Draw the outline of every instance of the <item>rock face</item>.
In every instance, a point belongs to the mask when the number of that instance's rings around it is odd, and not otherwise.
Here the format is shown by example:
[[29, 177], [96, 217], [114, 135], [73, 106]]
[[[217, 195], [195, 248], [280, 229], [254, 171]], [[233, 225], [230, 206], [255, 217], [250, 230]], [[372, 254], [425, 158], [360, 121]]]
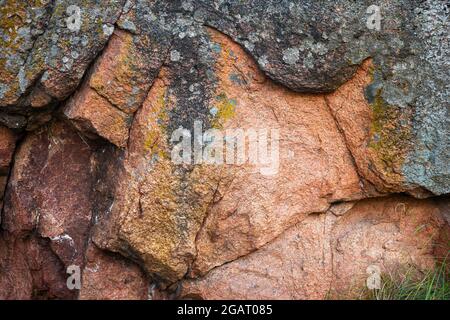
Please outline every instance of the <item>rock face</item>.
[[426, 270], [434, 263], [433, 242], [438, 236], [440, 229], [445, 225], [439, 205], [433, 200], [417, 200], [402, 196], [393, 197], [358, 201], [344, 213], [337, 216], [333, 207], [325, 213], [309, 215], [305, 220], [293, 226], [270, 244], [247, 256], [212, 270], [206, 277], [196, 280], [185, 280], [182, 285], [181, 296], [209, 299], [323, 299], [332, 294], [348, 294], [352, 289], [357, 296], [367, 278], [367, 267], [374, 264], [384, 270], [392, 270], [396, 267], [412, 263]]
[[[448, 64], [448, 6], [441, 1], [381, 1], [375, 6], [369, 1], [265, 1], [204, 1], [198, 0], [36, 1], [28, 6], [9, 0], [1, 1], [0, 18], [0, 298], [14, 299], [126, 299], [191, 298], [214, 299], [322, 299], [330, 295], [356, 297], [364, 286], [368, 267], [376, 266], [387, 272], [411, 264], [422, 270], [431, 269], [437, 260], [448, 253], [450, 176]], [[72, 291], [67, 285], [67, 269], [74, 266], [80, 269], [81, 288]], [[381, 9], [381, 25], [375, 22]]]
[[[0, 126], [0, 208], [4, 207], [3, 206], [3, 199], [4, 193], [6, 186], [9, 172], [9, 168], [15, 148], [15, 143], [17, 138], [13, 132], [9, 129], [3, 126]], [[1, 216], [0, 221], [1, 223]]]
[[[122, 265], [119, 259], [108, 259], [107, 255], [90, 246], [88, 252], [86, 248], [90, 233], [91, 221], [94, 217], [91, 195], [92, 185], [94, 181], [96, 164], [93, 153], [94, 147], [86, 143], [67, 123], [56, 121], [26, 137], [15, 154], [14, 164], [5, 198], [2, 223], [3, 234], [1, 239], [2, 257], [0, 279], [0, 296], [4, 298], [20, 299], [39, 298], [76, 298], [77, 291], [70, 291], [66, 285], [66, 268], [72, 265], [92, 269], [89, 259], [92, 255], [96, 255], [104, 268], [117, 264], [114, 269], [127, 271], [136, 267], [126, 263]], [[95, 282], [95, 274], [90, 277], [87, 273], [85, 283]], [[134, 277], [145, 282], [144, 275], [138, 274]], [[85, 294], [89, 296], [92, 290], [87, 289]], [[119, 290], [126, 290], [127, 284]], [[132, 298], [137, 297], [134, 291]]]
[[148, 284], [145, 276], [140, 268], [133, 263], [124, 259], [120, 256], [105, 253], [97, 248], [92, 243], [87, 247], [86, 258], [86, 264], [83, 272], [82, 285], [79, 295], [79, 299], [88, 300], [140, 300], [147, 299], [148, 291]]

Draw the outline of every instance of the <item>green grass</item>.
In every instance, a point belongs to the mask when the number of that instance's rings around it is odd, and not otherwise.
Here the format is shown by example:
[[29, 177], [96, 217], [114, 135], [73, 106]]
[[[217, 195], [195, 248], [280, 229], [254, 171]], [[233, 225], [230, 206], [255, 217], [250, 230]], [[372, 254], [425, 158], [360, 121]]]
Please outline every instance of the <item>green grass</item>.
[[433, 270], [428, 271], [424, 273], [418, 272], [417, 269], [411, 267], [404, 274], [383, 274], [381, 277], [381, 289], [367, 290], [362, 294], [361, 299], [378, 300], [450, 300], [450, 286], [449, 267], [445, 261]]

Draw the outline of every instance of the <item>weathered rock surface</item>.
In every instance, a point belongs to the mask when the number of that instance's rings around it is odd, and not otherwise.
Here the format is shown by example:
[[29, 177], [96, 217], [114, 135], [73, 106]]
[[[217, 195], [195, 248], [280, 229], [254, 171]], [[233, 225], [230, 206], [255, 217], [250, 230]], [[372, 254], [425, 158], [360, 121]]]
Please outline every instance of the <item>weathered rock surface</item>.
[[[445, 59], [448, 49], [448, 7], [442, 1], [430, 0], [418, 3], [414, 1], [383, 1], [377, 4], [381, 11], [381, 24], [379, 29], [371, 24], [371, 1], [298, 2], [270, 1], [262, 8], [257, 0], [240, 3], [230, 1], [110, 1], [99, 4], [79, 1], [68, 3], [64, 1], [35, 3], [31, 8], [6, 0], [1, 12], [7, 19], [2, 19], [3, 41], [1, 56], [2, 84], [2, 105], [8, 106], [8, 117], [22, 117], [20, 121], [3, 120], [6, 125], [24, 127], [30, 115], [28, 106], [52, 106], [53, 101], [64, 99], [75, 90], [90, 63], [105, 45], [116, 27], [127, 31], [116, 31], [99, 64], [103, 71], [91, 81], [98, 93], [120, 108], [132, 111], [138, 107], [164, 60], [169, 57], [179, 58], [189, 56], [196, 47], [189, 44], [183, 56], [174, 46], [169, 55], [170, 43], [188, 43], [202, 33], [203, 25], [211, 26], [230, 36], [253, 56], [258, 65], [269, 77], [291, 89], [304, 92], [328, 92], [336, 89], [351, 78], [362, 60], [372, 56], [374, 63], [374, 78], [367, 91], [367, 98], [375, 110], [371, 142], [381, 155], [378, 167], [388, 172], [399, 189], [412, 189], [423, 188], [435, 194], [448, 194], [448, 127], [448, 63]], [[97, 117], [83, 113], [91, 124]], [[117, 55], [116, 63], [109, 60], [113, 54]], [[116, 128], [122, 135], [124, 127]], [[103, 73], [115, 67], [115, 72]], [[111, 80], [116, 83], [105, 86]], [[111, 138], [117, 145], [119, 140]]]
[[[11, 130], [3, 126], [0, 126], [0, 211], [3, 207], [3, 199], [9, 173], [9, 169], [10, 165], [15, 149], [15, 145], [17, 137]], [[1, 221], [1, 215], [0, 217], [0, 223]]]
[[358, 297], [368, 276], [366, 270], [369, 265], [376, 265], [384, 271], [392, 270], [396, 267], [413, 264], [425, 271], [434, 265], [433, 242], [438, 236], [440, 231], [445, 225], [443, 214], [449, 214], [441, 209], [435, 200], [417, 200], [403, 196], [393, 197], [359, 201], [341, 216], [336, 216], [331, 210], [326, 213], [309, 215], [305, 220], [293, 226], [274, 241], [255, 252], [213, 270], [206, 277], [196, 280], [187, 280], [182, 283], [181, 296], [186, 298], [217, 299], [324, 299], [329, 295]]
[[217, 190], [221, 199], [208, 208], [208, 216], [197, 239], [198, 253], [193, 268], [194, 272], [204, 273], [211, 268], [251, 252], [276, 237], [284, 230], [310, 213], [326, 211], [331, 202], [361, 198], [365, 194], [344, 141], [330, 113], [323, 96], [295, 94], [273, 83], [262, 75], [249, 57], [245, 55], [241, 48], [222, 35], [214, 32], [212, 39], [221, 49], [216, 69], [220, 81], [215, 91], [236, 102], [230, 119], [220, 119], [225, 128], [276, 128], [280, 130], [279, 147], [280, 159], [276, 174], [268, 177], [250, 165], [229, 169], [230, 183]]
[[[5, 199], [2, 225], [6, 238], [5, 243], [11, 256], [4, 261], [6, 265], [0, 276], [5, 281], [11, 281], [10, 285], [14, 287], [13, 279], [8, 279], [8, 274], [13, 273], [31, 292], [17, 290], [21, 298], [31, 298], [34, 290], [42, 291], [49, 290], [46, 294], [54, 298], [74, 297], [75, 293], [68, 291], [65, 282], [65, 267], [73, 264], [81, 266], [83, 262], [83, 252], [90, 225], [91, 213], [90, 203], [91, 173], [90, 161], [91, 151], [75, 131], [61, 122], [54, 122], [48, 128], [44, 127], [26, 138], [21, 144], [15, 156], [15, 161]], [[30, 277], [24, 268], [33, 265], [35, 259], [37, 263], [36, 270], [40, 270], [44, 277], [51, 277], [41, 285], [30, 282]], [[22, 265], [15, 265], [23, 259]], [[14, 293], [6, 291], [7, 295]]]
[[125, 147], [127, 142], [133, 113], [142, 105], [155, 76], [162, 63], [162, 58], [151, 48], [151, 40], [148, 35], [136, 36], [129, 32], [118, 29], [113, 34], [103, 53], [97, 60], [81, 89], [75, 93], [64, 109], [64, 113], [81, 131], [91, 135], [97, 134], [119, 147]]
[[[175, 166], [170, 159], [170, 149], [166, 143], [170, 138], [167, 128], [176, 128], [178, 122], [181, 126], [189, 115], [180, 105], [184, 92], [170, 91], [177, 79], [173, 69], [177, 70], [179, 62], [174, 62], [161, 73], [136, 117], [131, 131], [129, 148], [122, 175], [117, 177], [119, 182], [112, 212], [107, 219], [116, 227], [106, 227], [101, 223], [94, 241], [103, 247], [129, 254], [129, 249], [143, 261], [147, 270], [171, 281], [177, 280], [187, 272], [195, 255], [194, 272], [204, 273], [213, 267], [251, 252], [274, 238], [293, 223], [302, 219], [309, 213], [326, 211], [330, 202], [360, 198], [364, 195], [354, 165], [323, 96], [295, 94], [267, 80], [241, 48], [219, 33], [209, 29], [208, 46], [217, 47], [210, 57], [215, 59], [214, 71], [219, 83], [207, 95], [212, 97], [204, 103], [208, 109], [192, 109], [208, 124], [217, 129], [240, 128], [244, 130], [267, 127], [280, 129], [280, 167], [272, 168], [279, 173], [271, 177], [260, 173], [266, 165], [256, 166], [246, 163], [240, 166], [222, 165]], [[193, 99], [201, 94], [194, 84]], [[103, 234], [104, 230], [113, 230], [117, 235]], [[293, 174], [299, 177], [292, 181]]]
[[149, 286], [146, 277], [138, 266], [118, 255], [110, 254], [98, 249], [91, 243], [88, 247], [86, 254], [86, 264], [83, 271], [82, 286], [79, 295], [79, 299], [86, 300], [142, 300], [147, 299], [148, 291]]
[[[449, 5], [439, 0], [380, 1], [374, 8], [372, 1], [267, 1], [193, 0], [32, 1], [27, 5], [14, 1], [0, 0], [0, 206], [2, 213], [0, 240], [0, 297], [17, 298], [145, 299], [174, 297], [171, 290], [181, 283], [183, 297], [220, 298], [323, 298], [327, 293], [343, 295], [362, 285], [367, 265], [377, 264], [386, 270], [410, 263], [426, 270], [449, 251], [448, 194], [450, 190], [448, 23]], [[67, 290], [65, 269], [72, 263], [81, 267], [83, 284], [80, 292]], [[234, 134], [242, 134], [248, 139], [242, 146], [246, 152], [242, 158], [227, 158]], [[269, 140], [268, 150], [252, 149], [253, 143]], [[380, 29], [372, 22], [375, 9], [381, 9]], [[191, 155], [182, 148], [194, 145]]]
[[2, 5], [2, 34], [3, 42], [1, 48], [2, 62], [2, 90], [0, 105], [5, 106], [15, 104], [27, 105], [26, 101], [20, 101], [33, 87], [40, 88], [49, 96], [57, 100], [61, 100], [65, 98], [76, 89], [87, 67], [103, 47], [109, 38], [125, 1], [112, 1], [102, 2], [77, 0], [72, 2], [60, 1], [35, 1], [31, 5], [14, 1], [5, 1]]
[[75, 131], [62, 122], [54, 122], [47, 128], [43, 127], [32, 135], [28, 136], [21, 144], [15, 156], [15, 163], [11, 176], [5, 202], [3, 228], [10, 233], [19, 234], [30, 232], [36, 229], [41, 236], [49, 239], [55, 250], [61, 253], [60, 258], [67, 264], [75, 263], [80, 264], [83, 248], [91, 217], [90, 192], [92, 177], [92, 169], [90, 163], [91, 153], [90, 146], [85, 143]]
[[[212, 268], [247, 254], [275, 238], [291, 225], [303, 219], [306, 214], [326, 211], [331, 202], [356, 199], [388, 192], [413, 191], [417, 188], [406, 182], [401, 172], [402, 160], [396, 161], [405, 152], [396, 150], [396, 143], [400, 149], [408, 136], [393, 137], [392, 130], [385, 133], [385, 138], [391, 139], [389, 152], [395, 156], [391, 162], [386, 161], [386, 147], [378, 148], [373, 142], [374, 130], [386, 127], [389, 120], [397, 122], [400, 115], [378, 119], [379, 105], [369, 105], [364, 95], [365, 89], [372, 81], [373, 68], [370, 61], [366, 62], [350, 81], [330, 95], [310, 95], [293, 93], [265, 78], [249, 56], [230, 39], [214, 30], [200, 30], [191, 41], [204, 56], [191, 55], [193, 50], [186, 51], [186, 46], [181, 40], [172, 50], [167, 62], [136, 117], [131, 130], [130, 143], [120, 180], [127, 182], [118, 184], [112, 212], [97, 229], [95, 240], [101, 247], [120, 252], [141, 262], [150, 273], [172, 282], [188, 273], [192, 276], [202, 275]], [[278, 176], [266, 177], [254, 166], [222, 166], [215, 169], [205, 165], [189, 166], [174, 166], [168, 158], [170, 151], [170, 132], [179, 127], [193, 129], [195, 120], [201, 120], [206, 129], [254, 128], [265, 127], [280, 129], [280, 166]], [[194, 82], [184, 73], [194, 61], [203, 64], [208, 61], [206, 78], [200, 72]]]
[[70, 100], [64, 110], [64, 114], [71, 120], [77, 128], [88, 136], [95, 138], [97, 134], [113, 143], [119, 147], [124, 147], [127, 143], [129, 127], [131, 120], [127, 114], [112, 105], [103, 97], [87, 85], [83, 85], [79, 91]]
[[66, 282], [65, 269], [63, 264], [50, 248], [48, 239], [44, 239], [34, 235], [30, 234], [24, 237], [17, 237], [16, 235], [3, 231], [0, 237], [0, 299], [7, 299], [72, 299], [76, 297], [76, 292], [72, 292], [67, 289]]
[[[145, 277], [135, 269], [138, 267], [129, 262], [122, 262], [117, 258], [111, 258], [91, 245], [86, 253], [86, 248], [90, 234], [91, 219], [93, 219], [92, 185], [95, 181], [96, 163], [93, 155], [94, 147], [83, 140], [77, 132], [66, 123], [57, 120], [26, 137], [15, 154], [15, 159], [7, 191], [3, 213], [1, 240], [0, 296], [12, 299], [47, 298], [76, 298], [79, 292], [68, 290], [66, 283], [66, 268], [71, 265], [78, 265], [82, 271], [86, 262], [84, 278], [86, 286], [81, 295], [91, 297], [96, 294], [100, 297], [105, 297], [105, 290], [109, 289], [112, 296], [124, 298], [134, 298], [143, 297], [136, 289], [146, 283]], [[99, 274], [105, 269], [111, 271], [111, 281], [123, 284], [116, 287], [105, 282], [103, 290], [95, 285], [98, 278], [91, 257], [97, 257], [97, 262], [101, 267]], [[113, 278], [114, 270], [118, 272], [118, 276], [124, 279]], [[97, 287], [98, 292], [90, 287]]]

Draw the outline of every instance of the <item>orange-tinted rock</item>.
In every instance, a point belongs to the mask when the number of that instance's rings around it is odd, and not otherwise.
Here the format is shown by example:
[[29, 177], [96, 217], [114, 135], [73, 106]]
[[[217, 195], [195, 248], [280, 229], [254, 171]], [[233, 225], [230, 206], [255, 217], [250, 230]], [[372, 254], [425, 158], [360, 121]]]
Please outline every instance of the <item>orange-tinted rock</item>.
[[220, 80], [216, 94], [225, 94], [228, 99], [234, 99], [236, 103], [234, 114], [228, 119], [219, 119], [225, 128], [275, 128], [280, 130], [279, 152], [280, 156], [278, 173], [271, 176], [265, 176], [250, 166], [241, 166], [235, 169], [230, 169], [228, 174], [234, 177], [231, 183], [218, 191], [222, 199], [210, 206], [207, 218], [197, 240], [198, 254], [193, 266], [194, 274], [202, 274], [211, 268], [249, 253], [272, 240], [293, 224], [305, 218], [307, 214], [326, 211], [331, 202], [361, 198], [364, 194], [350, 154], [322, 95], [311, 95], [294, 93], [266, 79], [258, 70], [252, 59], [246, 55], [243, 49], [221, 34], [211, 31], [212, 39], [222, 48], [217, 65], [217, 75]]
[[371, 265], [376, 265], [383, 271], [389, 271], [412, 264], [423, 270], [433, 268], [435, 261], [433, 253], [433, 245], [445, 224], [442, 215], [447, 213], [433, 200], [418, 200], [402, 196], [359, 201], [340, 217], [330, 213], [311, 215], [288, 230], [271, 243], [248, 255], [210, 271], [203, 279], [184, 281], [181, 296], [208, 299], [323, 299], [328, 295], [357, 297], [364, 287], [367, 277], [366, 268]]
[[0, 297], [7, 299], [65, 298], [78, 298], [78, 290], [68, 290], [66, 283], [67, 277], [66, 268], [71, 265], [79, 266], [83, 274], [82, 289], [79, 297], [89, 299], [143, 299], [147, 297], [148, 286], [146, 278], [137, 265], [121, 257], [104, 253], [91, 245], [86, 249], [90, 234], [91, 220], [98, 205], [93, 196], [93, 184], [99, 162], [98, 157], [94, 155], [94, 148], [86, 143], [68, 123], [56, 121], [30, 134], [21, 143], [17, 150], [5, 201], [3, 228], [0, 238]]
[[[436, 261], [433, 249], [438, 240], [441, 230], [447, 226], [443, 216], [448, 215], [448, 210], [443, 207], [440, 202], [433, 199], [427, 200], [418, 200], [404, 196], [391, 196], [393, 197], [362, 201], [340, 219], [334, 227], [331, 235], [332, 239], [334, 276], [333, 283], [333, 291], [339, 295], [344, 295], [350, 292], [357, 293], [357, 284], [363, 284], [367, 277], [366, 270], [369, 265], [378, 265], [382, 271], [390, 271], [410, 265], [416, 266], [421, 270], [428, 270], [433, 268]], [[443, 201], [448, 203], [448, 199]]]
[[190, 174], [176, 168], [167, 155], [166, 133], [158, 126], [158, 120], [165, 107], [164, 97], [165, 83], [157, 78], [142, 107], [136, 115], [130, 134], [130, 141], [128, 152], [122, 165], [108, 176], [114, 180], [115, 191], [113, 195], [114, 201], [95, 229], [94, 242], [101, 247], [111, 250], [140, 261], [148, 272], [169, 282], [174, 282], [186, 274], [189, 265], [195, 255], [195, 237], [201, 225], [207, 207], [213, 196], [215, 185], [208, 184], [214, 177], [214, 172], [201, 166], [194, 168]]
[[123, 147], [127, 144], [129, 126], [131, 122], [130, 116], [112, 105], [108, 100], [100, 95], [85, 83], [78, 92], [77, 91], [64, 108], [64, 113], [67, 118], [70, 119], [79, 130], [91, 136], [99, 135], [119, 147]]
[[213, 41], [222, 48], [217, 57], [216, 74], [219, 82], [210, 104], [219, 110], [212, 122], [216, 129], [241, 128], [267, 128], [280, 130], [280, 165], [278, 174], [270, 176], [262, 174], [260, 169], [267, 166], [247, 163], [243, 165], [194, 165], [187, 175], [182, 166], [173, 164], [170, 158], [170, 147], [167, 143], [171, 134], [167, 129], [168, 115], [177, 102], [168, 89], [172, 80], [170, 76], [171, 69], [163, 70], [152, 88], [142, 108], [137, 114], [131, 130], [129, 147], [122, 174], [117, 177], [118, 182], [114, 205], [106, 223], [101, 223], [96, 229], [95, 242], [104, 248], [130, 255], [130, 249], [143, 263], [149, 272], [173, 282], [185, 275], [194, 257], [193, 274], [201, 274], [216, 266], [251, 252], [275, 238], [293, 224], [305, 218], [309, 213], [326, 211], [331, 202], [361, 198], [365, 194], [361, 189], [358, 176], [342, 137], [322, 96], [293, 93], [265, 78], [241, 48], [225, 36], [211, 31]]
[[87, 300], [140, 300], [147, 299], [148, 291], [148, 283], [145, 276], [140, 268], [135, 264], [119, 255], [105, 252], [97, 248], [94, 244], [90, 243], [86, 252], [86, 264], [83, 271], [82, 284], [78, 299]]
[[[154, 66], [156, 57], [152, 57], [153, 54], [141, 49], [147, 44], [134, 40], [133, 35], [125, 31], [117, 29], [111, 37], [102, 55], [98, 58], [89, 81], [89, 85], [99, 94], [106, 98], [109, 102], [126, 113], [134, 113], [141, 105], [145, 98], [152, 83], [152, 75], [151, 71]], [[139, 38], [141, 42], [144, 42], [143, 38]]]
[[91, 137], [100, 136], [119, 147], [126, 147], [129, 131], [133, 117], [133, 113], [141, 106], [156, 75], [162, 63], [162, 58], [149, 49], [151, 40], [146, 35], [135, 36], [128, 32], [117, 29], [113, 34], [108, 44], [90, 72], [81, 88], [71, 99], [64, 109], [64, 113], [75, 125], [81, 131]]
[[330, 250], [326, 233], [330, 231], [333, 216], [323, 214], [309, 216], [302, 222], [289, 229], [273, 242], [248, 255], [210, 271], [205, 277], [198, 280], [186, 281], [182, 283], [182, 298], [220, 299], [319, 299], [324, 297], [329, 288], [331, 280], [330, 266], [331, 262]]

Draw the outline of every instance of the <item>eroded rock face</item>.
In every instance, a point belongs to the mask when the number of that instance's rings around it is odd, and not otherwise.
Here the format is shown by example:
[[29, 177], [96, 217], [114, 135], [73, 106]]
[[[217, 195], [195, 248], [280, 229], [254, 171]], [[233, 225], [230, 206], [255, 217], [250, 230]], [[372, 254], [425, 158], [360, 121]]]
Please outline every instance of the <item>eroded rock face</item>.
[[313, 214], [289, 229], [274, 241], [247, 256], [212, 270], [206, 277], [196, 280], [187, 280], [182, 283], [181, 296], [208, 299], [323, 299], [330, 295], [356, 297], [360, 294], [368, 275], [366, 271], [368, 266], [375, 265], [385, 272], [410, 263], [426, 270], [434, 265], [433, 242], [439, 235], [440, 231], [445, 225], [442, 215], [448, 213], [441, 210], [439, 204], [433, 200], [418, 200], [402, 196], [358, 201], [347, 211], [337, 217], [332, 209], [322, 214]]
[[[3, 208], [3, 199], [9, 173], [10, 164], [14, 153], [16, 140], [17, 140], [17, 136], [9, 129], [3, 126], [0, 126], [0, 208]], [[0, 221], [1, 223], [1, 216]]]
[[112, 33], [114, 25], [120, 14], [125, 1], [115, 1], [101, 2], [91, 1], [85, 2], [81, 0], [72, 2], [60, 1], [36, 1], [30, 4], [21, 4], [14, 1], [6, 1], [2, 6], [2, 28], [4, 39], [1, 47], [2, 61], [2, 92], [0, 105], [5, 106], [15, 104], [28, 105], [25, 96], [33, 90], [43, 90], [46, 95], [58, 100], [62, 100], [75, 90], [88, 65], [103, 47]]
[[[274, 239], [290, 226], [305, 218], [307, 214], [326, 211], [332, 202], [353, 200], [388, 192], [414, 190], [405, 180], [401, 173], [401, 161], [386, 163], [384, 153], [374, 145], [373, 138], [378, 110], [365, 99], [365, 89], [372, 81], [373, 67], [370, 60], [366, 61], [350, 81], [331, 94], [313, 95], [294, 93], [274, 83], [263, 75], [249, 56], [229, 38], [214, 30], [204, 29], [195, 43], [206, 56], [190, 56], [182, 42], [172, 50], [167, 62], [150, 91], [132, 126], [128, 151], [119, 180], [126, 182], [119, 183], [111, 212], [97, 228], [95, 240], [101, 247], [120, 252], [139, 261], [156, 277], [173, 282], [186, 275], [197, 276], [206, 274], [210, 269], [248, 254]], [[170, 133], [178, 127], [193, 129], [195, 120], [202, 121], [205, 130], [209, 128], [220, 130], [238, 128], [245, 129], [265, 127], [280, 129], [280, 164], [274, 177], [263, 176], [260, 167], [245, 164], [238, 166], [223, 165], [218, 167], [205, 165], [187, 166], [174, 165], [169, 159], [172, 147]], [[214, 66], [204, 78], [198, 73], [194, 84], [188, 75], [179, 78], [194, 60], [203, 63], [206, 59]], [[397, 153], [393, 144], [392, 154]]]
[[64, 109], [64, 113], [80, 130], [91, 136], [97, 134], [119, 147], [125, 147], [127, 143], [129, 130], [131, 125], [133, 113], [142, 105], [155, 76], [162, 63], [161, 58], [152, 48], [152, 40], [148, 34], [140, 36], [121, 30], [115, 30], [108, 44], [94, 66], [80, 90], [73, 96]]
[[148, 289], [148, 283], [145, 276], [140, 268], [135, 264], [125, 259], [121, 256], [103, 252], [91, 243], [88, 247], [86, 254], [86, 264], [83, 271], [82, 286], [79, 295], [79, 299], [86, 300], [140, 300], [147, 299]]
[[72, 299], [76, 297], [76, 292], [72, 292], [67, 289], [65, 271], [64, 265], [50, 248], [48, 239], [44, 239], [30, 234], [25, 237], [17, 237], [16, 235], [3, 231], [0, 240], [0, 252], [1, 256], [0, 265], [0, 299]]
[[[15, 154], [14, 164], [8, 186], [3, 212], [1, 242], [0, 294], [3, 298], [14, 299], [47, 298], [76, 298], [79, 292], [68, 290], [66, 268], [72, 265], [78, 266], [82, 272], [86, 263], [84, 282], [86, 286], [81, 295], [91, 297], [95, 294], [102, 298], [106, 294], [96, 285], [97, 274], [91, 260], [93, 255], [101, 266], [99, 274], [105, 269], [114, 276], [114, 270], [126, 280], [115, 279], [116, 283], [124, 282], [114, 290], [110, 285], [110, 294], [118, 298], [139, 298], [144, 296], [134, 291], [140, 286], [146, 286], [145, 276], [136, 271], [137, 267], [130, 262], [122, 262], [116, 258], [110, 258], [102, 252], [91, 245], [86, 249], [90, 233], [91, 221], [94, 215], [93, 199], [91, 197], [96, 171], [96, 162], [94, 156], [94, 145], [89, 145], [68, 123], [56, 121], [26, 137]], [[94, 284], [98, 291], [89, 288]], [[128, 278], [133, 279], [136, 283], [129, 282]]]
[[[179, 80], [177, 71], [181, 62], [172, 62], [160, 74], [133, 123], [127, 157], [124, 163], [124, 171], [116, 178], [121, 181], [107, 223], [116, 227], [106, 227], [101, 223], [94, 241], [101, 246], [133, 256], [137, 255], [149, 271], [171, 281], [180, 279], [192, 265], [193, 273], [204, 273], [213, 267], [247, 254], [273, 239], [292, 224], [304, 218], [306, 214], [325, 211], [331, 202], [361, 198], [364, 193], [350, 155], [323, 96], [304, 95], [292, 93], [268, 80], [245, 53], [227, 37], [209, 29], [204, 41], [216, 50], [210, 54], [215, 61], [213, 72], [219, 82], [205, 94], [212, 97], [207, 101], [200, 93], [201, 87], [192, 86], [191, 97], [201, 99], [205, 109], [194, 109], [206, 126], [219, 130], [238, 128], [245, 130], [267, 127], [280, 130], [280, 166], [272, 168], [277, 174], [270, 176], [263, 175], [265, 165], [255, 166], [248, 163], [248, 155], [242, 165], [204, 165], [188, 166], [174, 165], [171, 159], [170, 129], [197, 120], [179, 105], [185, 94], [180, 88], [171, 89]], [[104, 234], [105, 228], [118, 234]], [[299, 177], [293, 181], [289, 178], [294, 175]]]
[[[90, 149], [73, 129], [60, 122], [55, 122], [46, 128], [42, 128], [22, 142], [15, 156], [15, 161], [5, 199], [2, 226], [4, 230], [4, 243], [9, 254], [4, 261], [6, 265], [1, 274], [1, 278], [8, 282], [8, 274], [13, 273], [28, 290], [17, 289], [18, 298], [32, 298], [35, 290], [42, 291], [50, 298], [64, 298], [77, 296], [75, 292], [70, 292], [65, 283], [65, 267], [73, 264], [81, 266], [83, 262], [83, 253], [91, 219], [90, 196], [91, 180]], [[32, 275], [27, 276], [33, 270], [37, 270], [38, 274], [43, 280], [36, 283]], [[8, 290], [5, 295], [14, 294]], [[14, 281], [9, 284], [14, 288]], [[27, 271], [28, 266], [31, 270]]]
[[[260, 168], [247, 165], [228, 169], [231, 182], [218, 190], [221, 199], [209, 207], [207, 218], [197, 240], [198, 252], [193, 268], [194, 273], [204, 273], [213, 267], [247, 254], [273, 239], [291, 225], [305, 218], [306, 214], [326, 211], [331, 202], [361, 198], [365, 193], [342, 137], [322, 96], [295, 94], [275, 84], [260, 73], [253, 62], [240, 47], [230, 41], [227, 37], [211, 31], [213, 41], [222, 49], [218, 55], [216, 71], [220, 80], [216, 92], [235, 102], [230, 119], [219, 119], [225, 129], [238, 128], [275, 128], [279, 130], [279, 164], [274, 175], [263, 175]], [[291, 179], [294, 174], [298, 179]]]
[[[448, 98], [448, 5], [440, 1], [379, 1], [382, 17], [379, 29], [370, 24], [370, 1], [265, 1], [216, 1], [188, 0], [36, 1], [27, 6], [7, 0], [0, 3], [0, 204], [2, 211], [0, 242], [0, 297], [11, 298], [145, 299], [175, 297], [174, 287], [182, 285], [181, 297], [218, 298], [324, 298], [327, 294], [352, 295], [363, 285], [367, 266], [375, 264], [386, 270], [410, 263], [426, 270], [448, 252], [449, 135]], [[80, 266], [83, 286], [79, 292], [67, 289], [65, 269], [72, 264]], [[228, 149], [240, 133], [247, 141]], [[243, 157], [226, 157], [243, 147]], [[267, 151], [256, 144], [268, 140]], [[189, 155], [185, 146], [195, 147]], [[400, 192], [411, 196], [392, 196]]]
[[6, 196], [4, 212], [3, 228], [13, 234], [23, 234], [37, 229], [41, 236], [49, 239], [55, 250], [61, 252], [60, 258], [67, 264], [75, 263], [80, 264], [84, 245], [91, 217], [90, 193], [92, 173], [90, 163], [91, 151], [90, 146], [86, 144], [74, 130], [61, 122], [54, 122], [48, 128], [44, 127], [24, 140], [16, 154], [14, 166]]

